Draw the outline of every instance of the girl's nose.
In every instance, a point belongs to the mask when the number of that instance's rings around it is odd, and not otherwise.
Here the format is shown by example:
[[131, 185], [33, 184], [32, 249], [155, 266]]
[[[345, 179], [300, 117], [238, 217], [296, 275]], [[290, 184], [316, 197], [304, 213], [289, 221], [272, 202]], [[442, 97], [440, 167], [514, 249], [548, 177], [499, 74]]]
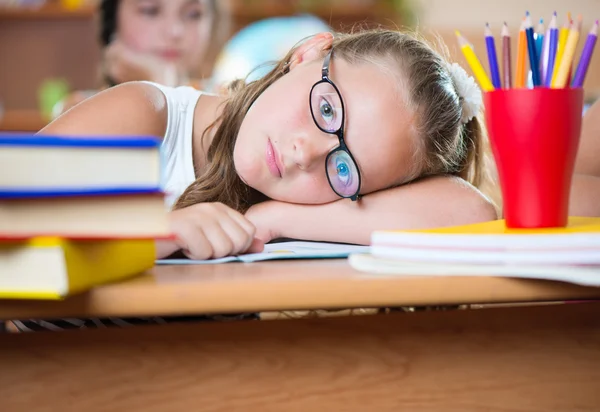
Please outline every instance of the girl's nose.
[[325, 159], [328, 153], [336, 147], [340, 143], [336, 135], [329, 135], [319, 131], [315, 131], [314, 136], [300, 135], [293, 138], [294, 157], [294, 161], [301, 170], [310, 171], [316, 167], [324, 168]]
[[183, 36], [184, 28], [184, 24], [180, 18], [173, 17], [169, 19], [166, 23], [165, 31], [168, 38], [178, 40]]

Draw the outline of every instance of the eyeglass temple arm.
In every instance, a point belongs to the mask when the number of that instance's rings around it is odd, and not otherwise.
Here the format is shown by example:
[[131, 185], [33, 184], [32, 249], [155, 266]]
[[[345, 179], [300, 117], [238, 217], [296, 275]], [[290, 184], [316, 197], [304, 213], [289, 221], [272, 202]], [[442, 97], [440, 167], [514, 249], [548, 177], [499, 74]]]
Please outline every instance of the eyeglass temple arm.
[[327, 55], [325, 57], [322, 68], [322, 79], [324, 80], [328, 79], [328, 77], [330, 61], [333, 51], [333, 49], [331, 49]]

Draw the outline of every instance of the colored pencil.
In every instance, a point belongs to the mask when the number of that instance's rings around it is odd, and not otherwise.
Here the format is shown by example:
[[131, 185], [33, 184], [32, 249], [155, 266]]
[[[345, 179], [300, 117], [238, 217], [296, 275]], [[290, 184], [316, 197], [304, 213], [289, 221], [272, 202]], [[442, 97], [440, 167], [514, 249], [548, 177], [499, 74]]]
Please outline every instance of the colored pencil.
[[501, 84], [500, 73], [497, 57], [495, 42], [491, 29], [487, 22], [484, 31], [489, 64], [493, 87], [497, 89], [502, 88]]
[[540, 69], [541, 74], [542, 60], [543, 47], [545, 36], [544, 31], [544, 21], [542, 17], [539, 22], [535, 32], [536, 56], [538, 60], [538, 66]]
[[541, 57], [540, 72], [542, 84], [546, 86], [546, 79], [548, 71], [548, 67], [550, 60], [550, 44], [552, 29], [556, 27], [556, 12], [554, 12], [551, 19], [545, 34], [543, 44]]
[[510, 32], [508, 26], [506, 22], [504, 22], [501, 34], [502, 38], [503, 58], [503, 78], [504, 88], [507, 89], [512, 88], [511, 56], [511, 41]]
[[518, 39], [517, 50], [517, 54], [515, 86], [517, 88], [526, 88], [527, 68], [527, 42], [525, 30], [524, 18], [520, 27]]
[[559, 33], [559, 37], [557, 50], [551, 82], [552, 85], [555, 82], [558, 71], [559, 65], [561, 61], [563, 56], [566, 43], [572, 23], [571, 18], [571, 12], [567, 13], [565, 22], [561, 28]]
[[593, 52], [598, 36], [598, 31], [599, 23], [597, 19], [595, 23], [592, 27], [587, 37], [575, 74], [572, 84], [572, 87], [582, 87], [584, 83], [585, 77], [587, 73]]
[[494, 90], [494, 87], [486, 73], [484, 69], [476, 55], [472, 46], [465, 37], [461, 35], [459, 31], [455, 31], [458, 41], [459, 45], [464, 56], [472, 71], [479, 83], [481, 87], [484, 91], [490, 91]]
[[545, 87], [550, 87], [553, 75], [556, 56], [556, 52], [558, 45], [558, 40], [559, 32], [557, 26], [557, 16], [555, 11], [554, 14], [550, 22], [549, 27], [549, 34], [547, 63], [544, 71], [543, 80]]
[[540, 75], [542, 84], [545, 84], [545, 76], [547, 68], [549, 53], [550, 28], [550, 27], [549, 25], [543, 38], [543, 43], [540, 55], [539, 57], [540, 61], [539, 68], [540, 66]]
[[568, 84], [569, 72], [571, 68], [580, 34], [581, 26], [581, 19], [578, 19], [578, 23], [573, 24], [566, 42], [565, 48], [556, 78], [552, 85], [553, 88], [565, 88]]
[[532, 24], [529, 12], [527, 12], [525, 22], [525, 30], [527, 38], [527, 42], [529, 54], [530, 65], [532, 74], [533, 86], [536, 87], [542, 86], [541, 85], [538, 60]]
[[[572, 80], [573, 68], [573, 63], [571, 63], [567, 77], [567, 80], [566, 84], [568, 85], [570, 84]], [[580, 37], [581, 35], [581, 26], [582, 28], [581, 22], [582, 18], [580, 14], [578, 17], [579, 31]], [[571, 21], [571, 28], [575, 26], [572, 20]]]
[[511, 47], [511, 34], [508, 24], [504, 22], [501, 29], [502, 49], [499, 63], [496, 47], [495, 39], [489, 23], [485, 24], [484, 35], [489, 66], [489, 76], [474, 50], [473, 46], [459, 31], [455, 31], [459, 46], [479, 85], [485, 92], [501, 89], [541, 87], [556, 88], [582, 88], [588, 72], [597, 41], [600, 23], [597, 19], [587, 35], [579, 61], [575, 62], [575, 55], [582, 32], [582, 15], [578, 16], [577, 21], [573, 21], [570, 11], [567, 14], [564, 23], [559, 30], [557, 12], [553, 12], [546, 31], [544, 28], [544, 20], [540, 19], [535, 31], [532, 22], [531, 14], [528, 10], [521, 23], [518, 35], [514, 84], [513, 79]]

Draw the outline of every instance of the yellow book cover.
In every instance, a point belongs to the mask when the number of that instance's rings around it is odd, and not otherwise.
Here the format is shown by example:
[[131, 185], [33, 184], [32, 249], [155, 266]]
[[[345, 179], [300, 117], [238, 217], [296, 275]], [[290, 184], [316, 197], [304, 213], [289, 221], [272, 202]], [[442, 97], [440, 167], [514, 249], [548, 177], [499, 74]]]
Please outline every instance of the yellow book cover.
[[504, 220], [498, 220], [468, 225], [419, 230], [382, 230], [374, 231], [372, 235], [372, 245], [381, 244], [388, 244], [398, 242], [402, 243], [408, 240], [430, 244], [453, 244], [456, 240], [483, 246], [480, 242], [491, 242], [495, 244], [509, 244], [513, 246], [523, 244], [528, 244], [533, 240], [541, 240], [551, 243], [571, 241], [575, 238], [589, 239], [600, 235], [600, 218], [594, 217], [570, 217], [566, 228], [517, 229], [507, 228]]
[[152, 267], [155, 259], [155, 248], [153, 239], [117, 240], [70, 240], [54, 237], [39, 237], [21, 241], [7, 241], [0, 243], [0, 299], [61, 299], [69, 295], [84, 291], [98, 285], [123, 279], [139, 274]]
[[458, 226], [421, 230], [396, 231], [392, 230], [388, 231], [379, 231], [390, 233], [399, 232], [449, 234], [463, 234], [482, 235], [487, 234], [491, 235], [508, 234], [525, 235], [538, 234], [545, 235], [594, 232], [600, 233], [600, 218], [596, 217], [569, 217], [568, 226], [564, 228], [521, 229], [511, 229], [506, 227], [504, 219], [468, 225]]

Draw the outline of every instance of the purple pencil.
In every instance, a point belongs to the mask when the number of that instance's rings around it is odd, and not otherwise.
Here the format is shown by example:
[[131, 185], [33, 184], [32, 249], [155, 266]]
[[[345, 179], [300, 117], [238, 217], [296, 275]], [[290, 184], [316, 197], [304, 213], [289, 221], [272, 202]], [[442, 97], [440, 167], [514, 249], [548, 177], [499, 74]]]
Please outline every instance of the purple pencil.
[[487, 49], [490, 70], [492, 77], [492, 83], [495, 89], [500, 89], [501, 87], [500, 73], [497, 58], [495, 44], [493, 35], [488, 22], [486, 23], [485, 32], [485, 37]]
[[551, 87], [552, 77], [553, 75], [555, 62], [558, 45], [559, 30], [557, 24], [557, 15], [555, 11], [550, 22], [549, 29], [548, 53], [547, 58], [543, 61], [545, 62], [543, 76], [543, 82], [546, 87]]
[[582, 87], [585, 79], [594, 49], [597, 40], [599, 24], [597, 19], [595, 23], [589, 33], [576, 70], [574, 78], [572, 83], [572, 87]]

